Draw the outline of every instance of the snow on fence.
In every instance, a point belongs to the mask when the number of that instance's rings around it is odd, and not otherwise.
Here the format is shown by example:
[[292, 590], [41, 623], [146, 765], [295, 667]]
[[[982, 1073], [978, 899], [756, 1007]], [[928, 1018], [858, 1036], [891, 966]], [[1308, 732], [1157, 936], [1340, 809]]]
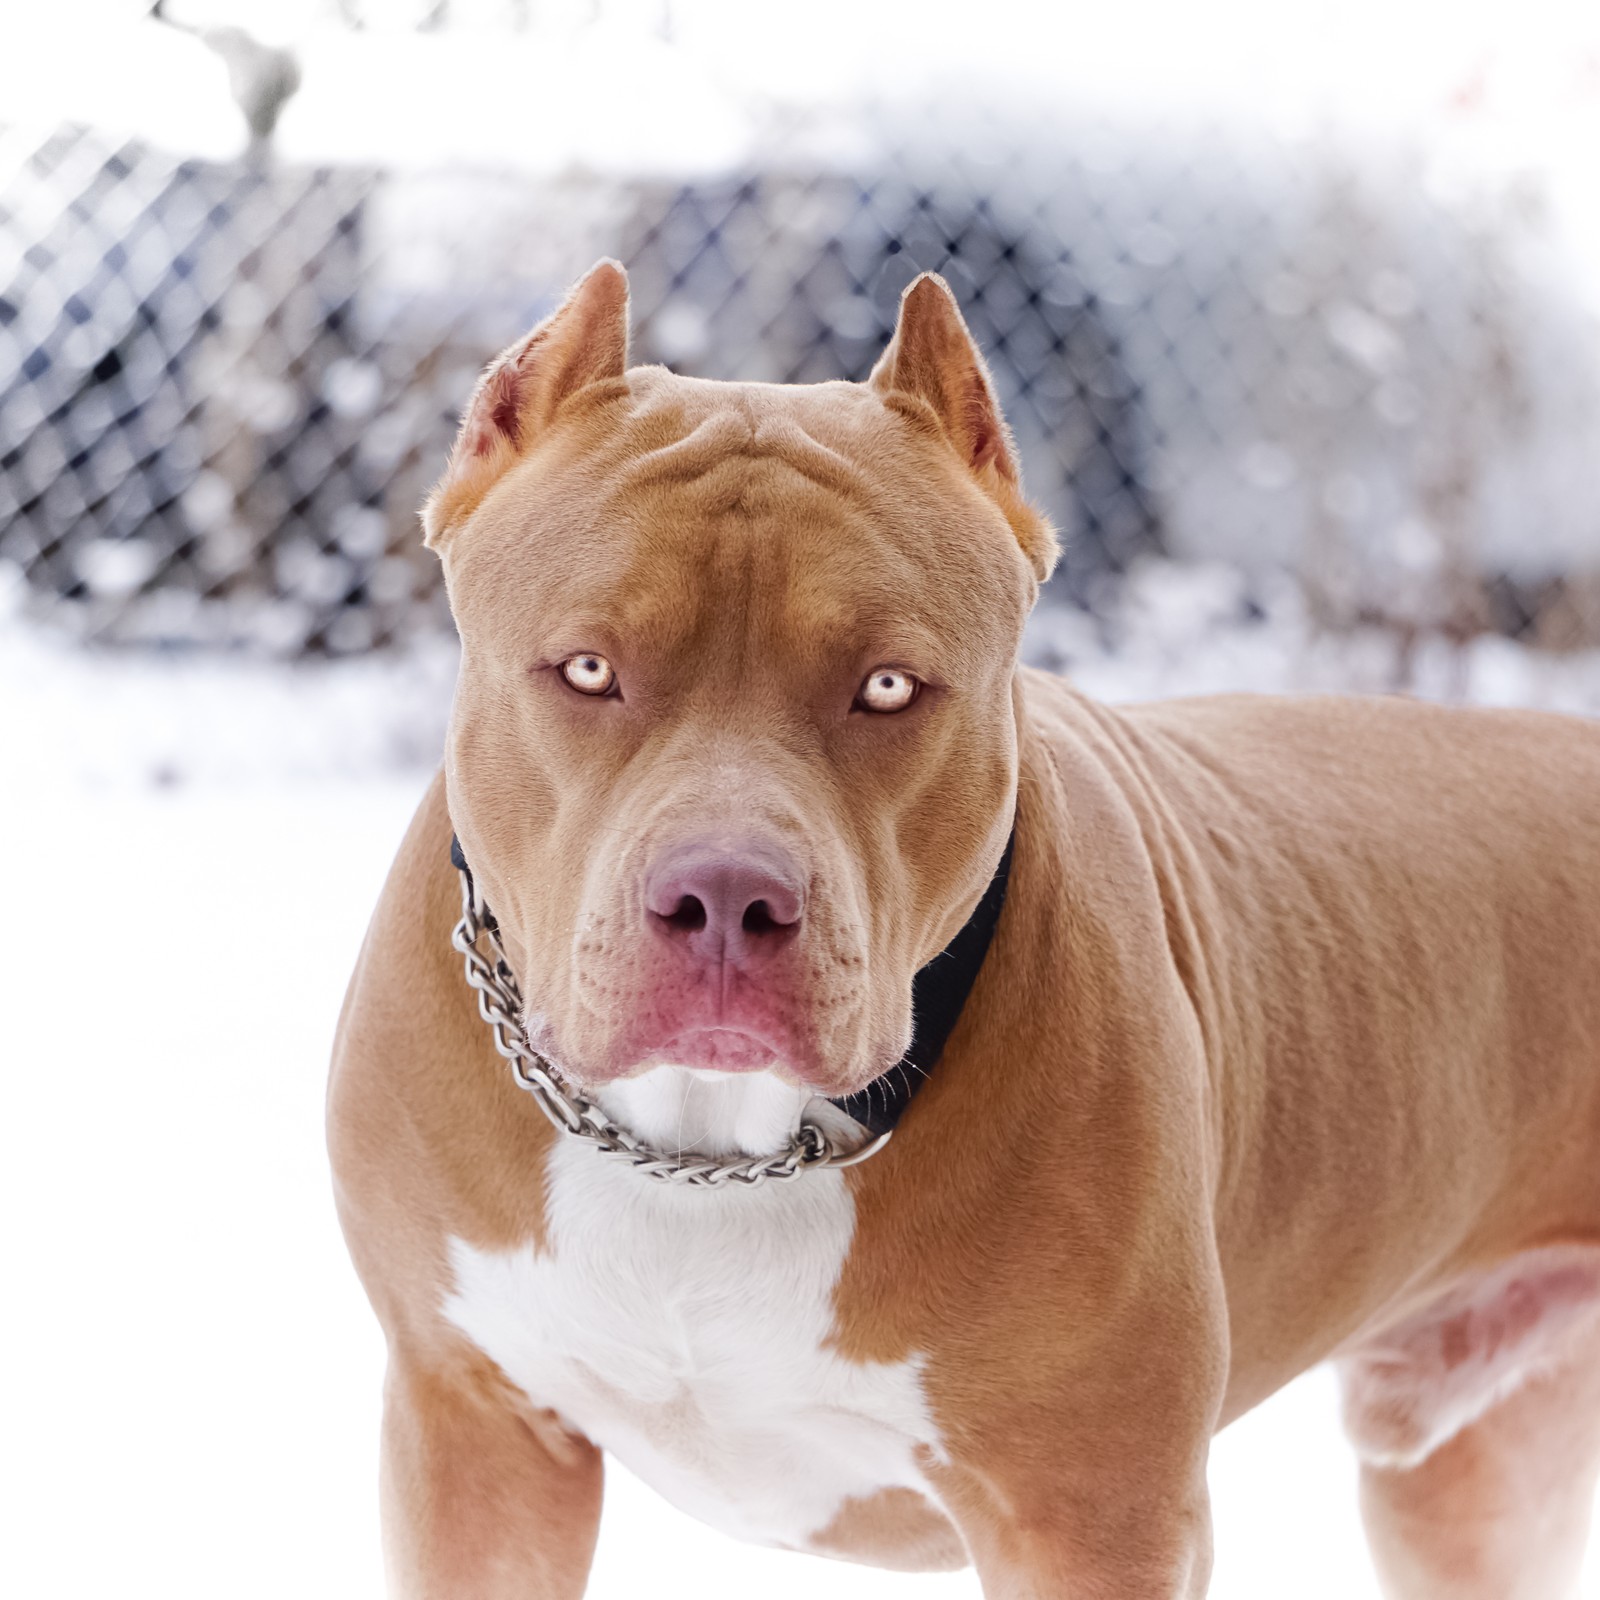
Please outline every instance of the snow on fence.
[[1030, 487], [1068, 535], [1055, 598], [1096, 611], [1112, 604], [1122, 575], [1149, 558], [1225, 560], [1261, 582], [1291, 573], [1323, 627], [1381, 622], [1414, 633], [1506, 632], [1558, 650], [1600, 643], [1600, 344], [1593, 313], [1564, 277], [1535, 195], [1440, 185], [1419, 158], [1226, 136], [1175, 144], [1106, 126], [1015, 124], [993, 111], [938, 138], [879, 115], [849, 160], [800, 154], [795, 142], [721, 173], [567, 176], [292, 166], [258, 145], [236, 162], [186, 160], [77, 126], [42, 136], [0, 128], [0, 560], [18, 572], [29, 609], [97, 641], [238, 644], [281, 654], [358, 652], [450, 626], [434, 561], [420, 546], [415, 514], [480, 365], [550, 307], [566, 283], [601, 253], [622, 256], [633, 275], [636, 358], [711, 376], [797, 381], [864, 376], [888, 336], [899, 291], [921, 269], [949, 276], [990, 359], [1022, 448]]

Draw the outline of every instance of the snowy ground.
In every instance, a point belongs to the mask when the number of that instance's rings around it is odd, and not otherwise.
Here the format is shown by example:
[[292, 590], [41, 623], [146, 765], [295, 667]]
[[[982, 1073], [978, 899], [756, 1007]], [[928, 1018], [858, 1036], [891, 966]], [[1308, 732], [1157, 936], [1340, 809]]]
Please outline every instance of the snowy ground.
[[[85, 655], [11, 622], [0, 622], [0, 745], [10, 758], [0, 797], [5, 915], [0, 920], [0, 1054], [7, 1066], [0, 1177], [9, 1312], [0, 1335], [0, 1442], [8, 1529], [0, 1544], [0, 1593], [36, 1600], [146, 1594], [177, 1600], [301, 1595], [356, 1600], [380, 1594], [374, 1491], [381, 1346], [334, 1225], [320, 1130], [326, 1052], [343, 985], [388, 862], [438, 745], [451, 670], [448, 650], [316, 669]], [[1331, 1381], [1314, 1373], [1221, 1437], [1214, 1456], [1219, 1599], [1361, 1600], [1375, 1594], [1356, 1524], [1353, 1465], [1338, 1436]], [[1040, 629], [1033, 648], [1071, 660], [1082, 683], [1112, 697], [1229, 687], [1389, 687], [1396, 657], [1386, 640], [1315, 641], [1286, 597], [1250, 622], [1227, 575], [1154, 570], [1137, 590], [1116, 653], [1059, 619]], [[692, 1524], [614, 1471], [592, 1593], [603, 1598], [676, 1588], [799, 1596], [820, 1580], [837, 1596], [977, 1597], [971, 1575], [908, 1579], [741, 1547]], [[1424, 648], [1416, 685], [1427, 692], [1600, 710], [1600, 657], [1541, 660], [1495, 642], [1458, 657]], [[1600, 1600], [1600, 1562], [1592, 1561], [1582, 1594]]]

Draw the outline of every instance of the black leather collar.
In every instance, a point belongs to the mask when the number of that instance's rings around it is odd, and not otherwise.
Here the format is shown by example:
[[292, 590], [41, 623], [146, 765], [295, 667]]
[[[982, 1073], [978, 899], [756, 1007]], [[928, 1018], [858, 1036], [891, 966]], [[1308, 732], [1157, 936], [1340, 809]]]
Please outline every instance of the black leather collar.
[[[913, 985], [913, 1037], [900, 1062], [858, 1092], [831, 1102], [877, 1136], [891, 1131], [940, 1058], [981, 970], [1004, 906], [1015, 841], [1014, 823], [998, 866], [974, 912], [945, 949], [916, 973]], [[458, 839], [452, 834], [450, 857], [453, 867], [471, 876]], [[493, 927], [493, 917], [485, 910], [485, 922]]]
[[1014, 823], [1001, 858], [977, 908], [944, 950], [916, 973], [913, 985], [913, 1037], [900, 1063], [853, 1095], [832, 1102], [876, 1135], [893, 1129], [906, 1108], [937, 1063], [957, 1023], [981, 969], [1000, 918], [1006, 895], [1015, 840]]

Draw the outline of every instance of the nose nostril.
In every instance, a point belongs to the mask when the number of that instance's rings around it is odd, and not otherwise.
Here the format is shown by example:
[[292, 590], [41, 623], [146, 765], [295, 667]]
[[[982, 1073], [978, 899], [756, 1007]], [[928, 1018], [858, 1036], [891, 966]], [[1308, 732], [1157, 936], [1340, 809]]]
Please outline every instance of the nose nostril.
[[698, 931], [706, 925], [707, 915], [703, 902], [697, 896], [685, 894], [681, 897], [673, 911], [662, 916], [662, 920], [669, 925], [687, 932]]
[[794, 872], [773, 870], [759, 853], [752, 850], [744, 854], [699, 848], [668, 855], [646, 879], [643, 888], [644, 911], [653, 937], [670, 939], [680, 954], [699, 960], [724, 960], [736, 963], [775, 956], [799, 935], [804, 893], [794, 884]]

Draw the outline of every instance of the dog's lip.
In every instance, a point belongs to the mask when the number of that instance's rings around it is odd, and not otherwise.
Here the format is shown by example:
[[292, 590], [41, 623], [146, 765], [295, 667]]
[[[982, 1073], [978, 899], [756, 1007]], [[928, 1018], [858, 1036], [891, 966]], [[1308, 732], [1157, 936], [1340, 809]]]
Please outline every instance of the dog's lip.
[[691, 1070], [722, 1074], [756, 1072], [787, 1065], [782, 1054], [768, 1038], [756, 1031], [735, 1026], [712, 1025], [684, 1030], [650, 1053], [646, 1066], [668, 1062]]
[[[631, 1077], [665, 1064], [680, 1067], [693, 1077], [709, 1083], [769, 1070], [776, 1077], [814, 1095], [830, 1099], [844, 1099], [864, 1091], [894, 1069], [901, 1056], [880, 1071], [839, 1075], [798, 1065], [758, 1032], [736, 1028], [713, 1027], [684, 1031], [662, 1050], [650, 1052], [638, 1068], [622, 1076]], [[715, 1061], [708, 1062], [690, 1043], [706, 1034], [732, 1036], [726, 1042], [735, 1046], [731, 1056], [720, 1051]], [[747, 1043], [752, 1047], [748, 1059], [740, 1046]]]
[[[637, 1078], [660, 1066], [676, 1066], [710, 1081], [764, 1071], [824, 1098], [845, 1098], [862, 1091], [890, 1071], [902, 1060], [906, 1041], [901, 1039], [895, 1049], [881, 1051], [882, 1065], [866, 1071], [835, 1072], [821, 1062], [808, 1061], [761, 1030], [737, 1024], [710, 1024], [682, 1029], [663, 1041], [652, 1041], [608, 1065], [580, 1061], [560, 1050], [549, 1015], [529, 1010], [523, 1020], [531, 1045], [549, 1060], [563, 1079], [580, 1092], [593, 1092], [615, 1082]], [[714, 1035], [731, 1047], [717, 1050], [718, 1059], [708, 1060], [692, 1046], [706, 1035]]]

